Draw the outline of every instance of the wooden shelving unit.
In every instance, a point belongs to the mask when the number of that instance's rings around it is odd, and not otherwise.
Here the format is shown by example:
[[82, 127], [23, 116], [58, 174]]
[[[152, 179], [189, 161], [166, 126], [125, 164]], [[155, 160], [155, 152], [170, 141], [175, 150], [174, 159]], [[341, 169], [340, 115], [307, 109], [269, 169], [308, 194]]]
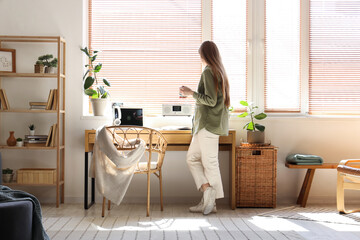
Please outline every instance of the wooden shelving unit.
[[47, 73], [21, 73], [9, 73], [5, 72], [0, 73], [0, 87], [2, 81], [6, 81], [6, 79], [16, 78], [23, 79], [27, 81], [31, 81], [31, 79], [37, 79], [41, 78], [45, 81], [53, 81], [55, 78], [57, 82], [57, 89], [58, 91], [56, 105], [57, 103], [56, 110], [29, 109], [13, 108], [6, 110], [1, 109], [0, 114], [15, 113], [29, 113], [42, 114], [46, 113], [55, 114], [57, 126], [61, 126], [56, 129], [56, 139], [57, 145], [53, 147], [36, 146], [12, 147], [5, 145], [0, 145], [0, 150], [37, 150], [35, 151], [49, 150], [56, 151], [56, 182], [53, 184], [30, 184], [8, 183], [3, 184], [11, 187], [24, 186], [51, 186], [56, 187], [56, 207], [59, 207], [60, 203], [64, 203], [64, 189], [65, 181], [64, 177], [65, 161], [65, 84], [66, 80], [65, 67], [65, 62], [66, 42], [61, 36], [0, 36], [0, 48], [2, 47], [2, 43], [6, 43], [7, 47], [13, 43], [28, 43], [30, 48], [32, 43], [39, 43], [37, 44], [48, 43], [55, 44], [57, 48], [57, 53], [54, 57], [58, 58], [58, 62], [57, 73], [53, 74]]

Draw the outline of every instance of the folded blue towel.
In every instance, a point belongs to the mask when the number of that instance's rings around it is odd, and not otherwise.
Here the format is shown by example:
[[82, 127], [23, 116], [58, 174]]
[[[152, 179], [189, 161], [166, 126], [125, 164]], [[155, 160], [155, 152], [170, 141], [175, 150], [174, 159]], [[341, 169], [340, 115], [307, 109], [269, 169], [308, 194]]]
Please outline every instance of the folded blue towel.
[[286, 161], [291, 164], [302, 165], [320, 165], [323, 163], [323, 159], [319, 156], [315, 155], [297, 154], [291, 154], [287, 156]]

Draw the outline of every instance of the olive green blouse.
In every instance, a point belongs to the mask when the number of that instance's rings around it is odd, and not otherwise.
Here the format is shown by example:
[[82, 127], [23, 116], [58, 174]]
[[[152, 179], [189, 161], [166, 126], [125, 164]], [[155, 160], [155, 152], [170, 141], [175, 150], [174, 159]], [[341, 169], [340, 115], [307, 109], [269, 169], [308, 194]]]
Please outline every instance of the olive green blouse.
[[208, 66], [206, 66], [202, 73], [198, 86], [197, 92], [194, 91], [193, 96], [196, 100], [195, 113], [193, 119], [192, 134], [196, 134], [202, 129], [204, 128], [208, 131], [217, 135], [222, 135], [227, 136], [228, 132], [229, 112], [227, 107], [225, 106], [224, 101], [222, 90], [222, 81], [223, 80], [219, 79], [218, 91], [216, 92], [215, 85], [211, 68]]

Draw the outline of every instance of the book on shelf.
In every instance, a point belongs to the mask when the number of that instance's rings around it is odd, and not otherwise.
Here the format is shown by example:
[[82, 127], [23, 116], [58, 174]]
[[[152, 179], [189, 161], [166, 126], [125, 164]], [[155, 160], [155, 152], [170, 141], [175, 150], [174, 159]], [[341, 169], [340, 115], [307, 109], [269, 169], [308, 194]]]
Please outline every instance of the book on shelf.
[[46, 147], [46, 143], [26, 143], [25, 146], [32, 147]]
[[38, 139], [45, 138], [45, 139], [49, 136], [47, 135], [25, 135], [25, 139]]
[[47, 146], [52, 147], [56, 146], [57, 142], [57, 138], [56, 140], [57, 134], [57, 123], [53, 124], [50, 128], [48, 137], [45, 143], [46, 145]]
[[51, 110], [53, 99], [54, 93], [54, 89], [51, 89], [49, 93], [49, 94], [46, 107], [45, 109], [47, 110]]
[[51, 126], [49, 132], [46, 143], [47, 148], [49, 146], [50, 146], [52, 134], [53, 128], [53, 126]]
[[51, 145], [52, 147], [56, 146], [57, 142], [57, 124], [56, 122], [53, 126], [53, 132], [51, 141]]
[[58, 97], [57, 99], [58, 91], [57, 89], [54, 89], [53, 100], [51, 109], [54, 110], [58, 109], [57, 108], [57, 101]]
[[31, 109], [41, 109], [45, 110], [47, 105], [47, 102], [29, 102], [30, 108]]
[[9, 110], [10, 108], [8, 100], [4, 89], [0, 89], [0, 94], [1, 106], [3, 110]]

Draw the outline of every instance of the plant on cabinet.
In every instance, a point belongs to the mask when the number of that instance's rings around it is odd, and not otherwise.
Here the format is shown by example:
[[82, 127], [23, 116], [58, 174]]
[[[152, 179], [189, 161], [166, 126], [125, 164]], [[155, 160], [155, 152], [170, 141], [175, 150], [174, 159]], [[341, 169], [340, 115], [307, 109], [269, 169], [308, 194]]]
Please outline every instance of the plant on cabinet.
[[102, 67], [102, 63], [98, 63], [95, 65], [94, 61], [96, 60], [98, 51], [91, 51], [86, 47], [81, 49], [82, 53], [83, 51], [88, 58], [89, 63], [85, 65], [87, 69], [83, 77], [84, 85], [84, 90], [85, 94], [91, 97], [91, 101], [93, 110], [95, 116], [102, 116], [105, 114], [105, 110], [108, 105], [109, 92], [106, 90], [105, 85], [109, 87], [111, 86], [109, 82], [104, 78], [102, 79], [103, 85], [100, 84], [98, 80], [97, 75], [100, 71]]
[[264, 113], [261, 113], [255, 114], [255, 110], [259, 108], [252, 103], [248, 103], [247, 101], [240, 101], [240, 104], [246, 107], [247, 111], [237, 116], [243, 118], [248, 116], [250, 117], [250, 121], [244, 125], [243, 129], [247, 129], [247, 142], [250, 143], [264, 143], [265, 139], [265, 135], [264, 131], [266, 127], [262, 125], [254, 122], [254, 119], [259, 120], [265, 119], [268, 116]]

